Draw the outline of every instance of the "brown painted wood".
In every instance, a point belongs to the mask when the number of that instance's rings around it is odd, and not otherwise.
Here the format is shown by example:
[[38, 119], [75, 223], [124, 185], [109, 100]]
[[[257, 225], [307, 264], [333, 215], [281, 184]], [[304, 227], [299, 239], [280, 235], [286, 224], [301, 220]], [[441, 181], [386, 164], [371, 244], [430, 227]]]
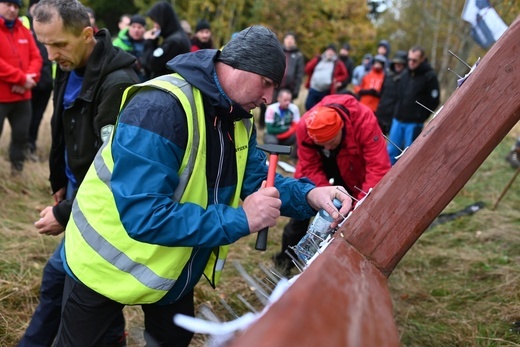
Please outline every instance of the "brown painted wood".
[[520, 118], [520, 90], [518, 81], [520, 74], [520, 16], [486, 55], [473, 74], [450, 98], [436, 118], [428, 125], [420, 136], [356, 211], [341, 230], [345, 238], [337, 237], [332, 243], [273, 306], [252, 326], [232, 342], [232, 347], [289, 346], [360, 346], [398, 346], [397, 330], [392, 315], [392, 306], [387, 287], [386, 278], [414, 243], [469, 179], [487, 157]]
[[319, 256], [312, 265], [312, 271], [305, 271], [283, 296], [280, 302], [275, 303], [246, 335], [234, 340], [232, 346], [304, 347], [331, 346], [390, 346], [398, 346], [398, 334], [394, 323], [391, 300], [388, 290], [386, 277], [370, 262], [345, 241], [337, 239], [327, 249], [328, 256]]

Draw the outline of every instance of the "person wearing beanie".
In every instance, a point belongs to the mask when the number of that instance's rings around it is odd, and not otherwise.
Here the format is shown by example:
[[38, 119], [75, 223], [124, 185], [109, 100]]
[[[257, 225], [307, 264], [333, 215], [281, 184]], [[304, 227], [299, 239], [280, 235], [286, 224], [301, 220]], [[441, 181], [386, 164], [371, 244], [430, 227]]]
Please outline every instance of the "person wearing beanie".
[[[370, 189], [375, 187], [391, 167], [389, 157], [386, 148], [386, 141], [382, 135], [376, 118], [371, 110], [356, 100], [354, 96], [346, 94], [327, 95], [312, 108], [303, 115], [296, 128], [297, 148], [298, 160], [294, 177], [299, 179], [306, 177], [319, 187], [340, 186], [342, 191], [346, 192], [358, 200], [362, 199]], [[291, 247], [296, 246], [307, 231], [310, 219], [292, 218], [283, 230], [281, 250], [273, 256], [274, 266], [285, 275], [289, 276], [294, 265], [288, 252], [296, 257]]]
[[324, 97], [330, 94], [335, 94], [344, 81], [348, 79], [348, 72], [344, 64], [338, 59], [336, 46], [331, 43], [325, 49], [321, 55], [316, 56], [307, 63], [304, 70], [305, 74], [309, 76], [306, 86], [309, 89], [305, 104], [306, 111], [310, 109]]
[[204, 19], [202, 19], [197, 22], [195, 29], [195, 33], [191, 39], [191, 52], [194, 52], [200, 49], [210, 49], [214, 48], [213, 45], [211, 28], [209, 23]]
[[[319, 208], [325, 208], [335, 219], [335, 225], [351, 208], [351, 199], [332, 186], [317, 188], [306, 179], [294, 179], [276, 174], [274, 187], [264, 187], [267, 176], [266, 154], [257, 147], [256, 136], [251, 110], [261, 103], [271, 103], [274, 88], [281, 83], [285, 68], [285, 55], [276, 35], [265, 26], [252, 26], [241, 31], [220, 50], [206, 49], [179, 55], [168, 62], [169, 73], [128, 89], [112, 136], [97, 156], [77, 194], [66, 236], [64, 258], [69, 268], [62, 319], [62, 327], [56, 346], [93, 346], [113, 316], [121, 312], [125, 305], [142, 305], [145, 318], [145, 338], [147, 345], [180, 346], [189, 346], [193, 333], [174, 324], [174, 314], [194, 315], [193, 290], [203, 273], [214, 287], [220, 278], [229, 245], [241, 238], [276, 224], [276, 219], [280, 214], [301, 219], [312, 217]], [[332, 198], [339, 198], [343, 205], [339, 212], [332, 205]], [[77, 335], [68, 336], [67, 331], [80, 329]]]
[[0, 130], [6, 118], [11, 126], [11, 139], [8, 152], [12, 176], [18, 176], [22, 174], [26, 157], [26, 150], [28, 143], [29, 127], [32, 115], [32, 89], [36, 87], [41, 75], [42, 59], [34, 38], [29, 29], [24, 26], [18, 17], [21, 4], [21, 0], [0, 0], [0, 7], [0, 55], [0, 101]]
[[382, 87], [385, 76], [385, 65], [386, 59], [384, 56], [377, 54], [374, 58], [371, 71], [364, 75], [359, 86], [354, 87], [354, 91], [358, 96], [361, 103], [369, 107], [374, 113], [376, 110], [380, 100]]
[[178, 55], [190, 52], [191, 43], [182, 27], [177, 15], [171, 4], [166, 1], [161, 1], [154, 4], [146, 14], [153, 22], [153, 28], [145, 32], [144, 36], [145, 42], [141, 63], [145, 70], [147, 75], [147, 79], [170, 73], [166, 65], [170, 60]]
[[147, 76], [142, 64], [144, 49], [144, 42], [145, 44], [144, 36], [146, 29], [146, 18], [138, 14], [136, 14], [130, 17], [129, 25], [118, 33], [118, 36], [113, 41], [113, 45], [131, 54], [136, 58], [136, 62], [134, 66], [136, 72], [141, 82], [146, 81]]
[[[295, 33], [289, 32], [284, 36], [283, 43], [283, 48], [286, 59], [286, 68], [281, 85], [276, 89], [273, 96], [273, 100], [278, 98], [278, 93], [283, 89], [288, 89], [291, 93], [291, 101], [297, 99], [301, 88], [301, 84], [303, 80], [305, 63], [303, 55], [297, 46]], [[266, 124], [266, 115], [267, 105], [261, 104], [258, 120], [258, 125], [260, 128], [264, 128]]]

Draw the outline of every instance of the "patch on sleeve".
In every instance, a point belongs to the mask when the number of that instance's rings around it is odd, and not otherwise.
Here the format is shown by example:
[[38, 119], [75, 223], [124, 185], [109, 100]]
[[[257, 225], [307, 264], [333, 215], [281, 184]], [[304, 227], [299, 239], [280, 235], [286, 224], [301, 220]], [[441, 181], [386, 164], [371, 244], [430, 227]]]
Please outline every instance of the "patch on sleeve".
[[435, 89], [433, 90], [432, 90], [431, 94], [432, 98], [437, 98], [439, 95], [439, 90]]
[[156, 57], [160, 57], [164, 54], [164, 50], [160, 47], [156, 49], [155, 49], [153, 53], [153, 56]]
[[102, 128], [100, 133], [102, 141], [104, 142], [109, 138], [112, 131], [115, 125], [109, 124]]

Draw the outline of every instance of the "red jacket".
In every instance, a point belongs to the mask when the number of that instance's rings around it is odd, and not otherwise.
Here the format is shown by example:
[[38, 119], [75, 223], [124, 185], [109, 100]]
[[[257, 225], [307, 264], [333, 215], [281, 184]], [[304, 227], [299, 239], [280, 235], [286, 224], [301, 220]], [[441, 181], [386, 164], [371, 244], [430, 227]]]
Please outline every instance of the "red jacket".
[[306, 118], [313, 111], [314, 107], [332, 104], [341, 105], [351, 113], [347, 115], [337, 106], [333, 106], [343, 119], [344, 123], [344, 134], [337, 160], [341, 176], [349, 191], [358, 199], [365, 196], [359, 189], [365, 192], [374, 187], [388, 171], [391, 167], [386, 144], [376, 117], [370, 109], [356, 100], [353, 96], [345, 94], [328, 95], [315, 106], [304, 114], [298, 125], [296, 130], [298, 154], [298, 161], [294, 178], [307, 177], [318, 186], [330, 186], [329, 179], [325, 174], [322, 165], [322, 159], [320, 155], [320, 147], [314, 144], [307, 132]]
[[27, 90], [24, 94], [19, 94], [11, 92], [12, 85], [24, 85], [26, 82], [26, 74], [32, 73], [36, 74], [35, 81], [39, 80], [42, 63], [42, 58], [39, 50], [30, 31], [24, 27], [20, 20], [16, 20], [12, 30], [8, 29], [5, 25], [5, 20], [0, 17], [0, 103], [21, 101], [31, 99], [31, 91]]
[[[336, 59], [334, 68], [333, 72], [332, 81], [330, 92], [332, 94], [336, 94], [336, 82], [341, 82], [345, 81], [348, 77], [348, 72], [345, 66], [341, 61], [342, 60]], [[310, 82], [312, 74], [316, 66], [321, 59], [321, 55], [315, 57], [308, 62], [305, 66], [304, 72], [308, 77], [305, 85], [307, 89], [310, 87]]]
[[360, 86], [356, 86], [354, 89], [354, 92], [359, 94], [361, 103], [367, 106], [374, 112], [376, 111], [380, 100], [382, 87], [385, 75], [383, 70], [378, 71], [373, 69], [363, 77]]

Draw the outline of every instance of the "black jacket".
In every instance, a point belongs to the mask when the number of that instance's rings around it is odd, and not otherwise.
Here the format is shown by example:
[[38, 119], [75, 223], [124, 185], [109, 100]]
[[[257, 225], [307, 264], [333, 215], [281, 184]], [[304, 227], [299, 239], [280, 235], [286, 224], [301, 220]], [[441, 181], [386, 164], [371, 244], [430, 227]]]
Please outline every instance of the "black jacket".
[[288, 49], [284, 48], [284, 52], [286, 57], [286, 68], [284, 76], [281, 84], [280, 89], [284, 88], [291, 91], [293, 100], [297, 98], [299, 94], [300, 89], [304, 74], [304, 69], [305, 65], [304, 58], [301, 52], [298, 48], [294, 48]]
[[389, 129], [392, 122], [394, 112], [397, 101], [398, 96], [398, 92], [397, 88], [404, 70], [400, 73], [396, 73], [393, 67], [392, 63], [390, 69], [385, 76], [382, 87], [380, 101], [376, 110], [375, 113], [379, 123], [384, 131], [383, 127]]
[[[440, 98], [439, 83], [436, 74], [428, 62], [424, 61], [414, 70], [406, 69], [403, 73], [397, 89], [398, 97], [398, 101], [395, 109], [394, 118], [402, 122], [409, 123], [423, 123], [431, 114], [430, 110], [435, 110], [438, 106], [440, 102]], [[416, 101], [425, 106], [426, 108], [416, 103]]]
[[[83, 84], [79, 95], [71, 108], [64, 110], [63, 100], [68, 79], [70, 72], [65, 72], [58, 68], [55, 81], [53, 102], [54, 110], [51, 122], [52, 145], [49, 159], [51, 188], [53, 193], [67, 186], [68, 180], [66, 174], [65, 151], [67, 155], [67, 162], [79, 185], [82, 181], [96, 154], [102, 143], [101, 132], [102, 128], [108, 125], [114, 125], [118, 115], [122, 95], [127, 86], [140, 82], [132, 67], [136, 58], [118, 48], [113, 47], [110, 35], [106, 29], [101, 29], [95, 36], [97, 42], [85, 68]], [[64, 200], [54, 207], [53, 212], [56, 219], [61, 225], [65, 226], [71, 213], [72, 200]]]
[[[168, 61], [180, 54], [187, 53], [191, 51], [191, 43], [183, 29], [178, 18], [170, 4], [165, 2], [158, 2], [150, 9], [147, 14], [152, 20], [158, 23], [161, 29], [160, 37], [154, 40], [145, 40], [145, 46], [142, 58], [142, 63], [150, 78], [170, 73], [172, 72], [167, 69], [166, 65]], [[162, 37], [162, 44], [158, 43]]]

